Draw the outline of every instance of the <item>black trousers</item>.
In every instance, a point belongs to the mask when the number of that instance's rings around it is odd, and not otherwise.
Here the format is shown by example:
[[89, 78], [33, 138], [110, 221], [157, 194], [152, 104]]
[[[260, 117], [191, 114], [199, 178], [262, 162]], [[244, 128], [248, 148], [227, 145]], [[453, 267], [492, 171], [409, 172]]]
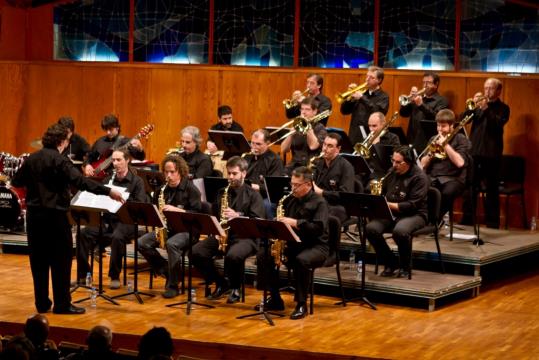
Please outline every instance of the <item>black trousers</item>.
[[[108, 225], [103, 225], [103, 236], [101, 242], [102, 247], [111, 246], [111, 253], [109, 267], [109, 277], [113, 280], [118, 280], [122, 269], [122, 258], [125, 252], [125, 245], [136, 236], [132, 225], [123, 224], [118, 222], [114, 222]], [[90, 270], [90, 266], [88, 261], [89, 255], [99, 240], [99, 227], [86, 227], [81, 232], [80, 244], [77, 250], [77, 272], [78, 279], [84, 279]]]
[[452, 206], [455, 199], [464, 192], [465, 188], [464, 184], [458, 181], [454, 180], [446, 182], [442, 184], [436, 180], [434, 180], [431, 185], [439, 190], [442, 196], [441, 201], [441, 205], [440, 212], [441, 216], [442, 216], [451, 209]]
[[[318, 244], [311, 247], [307, 247], [301, 244], [288, 243], [285, 252], [287, 259], [287, 266], [293, 269], [295, 282], [294, 286], [296, 290], [294, 300], [299, 303], [306, 302], [308, 297], [310, 284], [310, 269], [322, 266], [329, 254], [329, 250], [328, 245]], [[265, 256], [265, 250], [262, 245], [257, 254], [257, 273], [259, 288], [262, 289], [266, 285], [270, 292], [271, 296], [275, 298], [280, 296], [279, 291], [279, 270], [275, 265], [273, 256]]]
[[[230, 287], [234, 289], [240, 288], [243, 275], [244, 263], [246, 258], [255, 254], [258, 249], [257, 242], [253, 239], [246, 239], [229, 239], [224, 264], [224, 269], [225, 275], [230, 283]], [[208, 284], [215, 282], [218, 286], [223, 286], [226, 282], [225, 278], [219, 274], [215, 265], [213, 258], [219, 254], [219, 242], [214, 236], [210, 236], [206, 240], [200, 241], [193, 247], [191, 257], [194, 267], [202, 274]]]
[[393, 240], [397, 243], [400, 260], [400, 268], [409, 270], [411, 243], [411, 233], [425, 225], [425, 220], [420, 214], [408, 217], [400, 218], [395, 221], [374, 219], [367, 224], [366, 229], [366, 237], [374, 248], [377, 255], [386, 267], [397, 268], [397, 260], [383, 237], [383, 233], [391, 231]]
[[66, 212], [58, 210], [41, 208], [28, 208], [27, 217], [27, 235], [30, 254], [30, 264], [34, 285], [35, 305], [38, 311], [47, 311], [52, 305], [49, 295], [49, 273], [51, 273], [54, 304], [54, 310], [65, 310], [71, 305], [70, 282], [73, 248], [73, 242], [72, 235]]

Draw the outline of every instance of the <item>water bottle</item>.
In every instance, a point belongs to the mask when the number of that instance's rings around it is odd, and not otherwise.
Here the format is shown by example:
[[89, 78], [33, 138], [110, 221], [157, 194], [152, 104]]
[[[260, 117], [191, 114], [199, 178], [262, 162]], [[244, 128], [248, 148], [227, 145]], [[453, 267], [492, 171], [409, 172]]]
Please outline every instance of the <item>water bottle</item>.
[[355, 253], [352, 249], [352, 251], [350, 251], [349, 260], [349, 269], [352, 270], [353, 270], [355, 263]]
[[530, 231], [536, 231], [537, 229], [536, 217], [534, 216], [532, 216], [530, 224]]
[[128, 280], [127, 285], [127, 291], [129, 292], [133, 292], [133, 282], [130, 280]]
[[450, 221], [449, 212], [446, 212], [443, 217], [444, 229], [448, 230], [449, 228]]
[[97, 302], [97, 292], [96, 288], [92, 286], [90, 290], [90, 307], [92, 308], [96, 308]]
[[191, 290], [191, 301], [196, 301], [197, 299], [196, 290], [197, 289], [193, 288]]
[[87, 274], [85, 280], [85, 284], [88, 289], [91, 289], [92, 287], [93, 279], [92, 281], [92, 276], [91, 272], [87, 272]]
[[[262, 297], [259, 304], [259, 310], [260, 312], [264, 312], [265, 301], [264, 297]], [[264, 314], [261, 314], [260, 318], [262, 319], [266, 319], [265, 318]]]
[[363, 272], [363, 262], [362, 260], [358, 260], [357, 265], [357, 273], [360, 274]]

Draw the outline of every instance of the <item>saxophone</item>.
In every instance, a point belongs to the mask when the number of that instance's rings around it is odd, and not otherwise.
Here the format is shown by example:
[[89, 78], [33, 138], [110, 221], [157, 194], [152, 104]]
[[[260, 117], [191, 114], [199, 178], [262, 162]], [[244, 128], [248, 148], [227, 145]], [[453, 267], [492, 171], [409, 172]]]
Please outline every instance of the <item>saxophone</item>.
[[225, 215], [225, 209], [229, 208], [228, 199], [228, 191], [230, 186], [230, 182], [225, 189], [221, 199], [220, 218], [220, 224], [224, 231], [225, 231], [225, 235], [219, 237], [219, 251], [225, 252], [226, 251], [229, 227], [227, 223], [227, 219]]
[[165, 247], [168, 235], [167, 228], [166, 219], [163, 213], [163, 209], [166, 204], [164, 196], [164, 191], [169, 182], [165, 182], [165, 184], [161, 187], [158, 199], [158, 208], [159, 212], [162, 217], [165, 227], [157, 227], [155, 230], [155, 235], [160, 247], [164, 249], [167, 247]]
[[309, 161], [307, 167], [311, 172], [316, 164], [314, 163], [325, 156], [325, 154], [322, 150], [319, 155], [312, 157]]
[[383, 185], [384, 180], [391, 174], [393, 173], [393, 170], [389, 171], [386, 175], [379, 179], [378, 180], [374, 179], [369, 182], [370, 189], [370, 193], [373, 195], [382, 195]]
[[[270, 252], [274, 259], [275, 264], [277, 268], [284, 262], [287, 260], [285, 254], [284, 256], [284, 252], [286, 245], [286, 241], [277, 239], [271, 239], [272, 245], [271, 243], [271, 248]], [[286, 194], [279, 200], [278, 205], [276, 211], [277, 219], [281, 218], [285, 216], [284, 201], [293, 193], [291, 192]]]

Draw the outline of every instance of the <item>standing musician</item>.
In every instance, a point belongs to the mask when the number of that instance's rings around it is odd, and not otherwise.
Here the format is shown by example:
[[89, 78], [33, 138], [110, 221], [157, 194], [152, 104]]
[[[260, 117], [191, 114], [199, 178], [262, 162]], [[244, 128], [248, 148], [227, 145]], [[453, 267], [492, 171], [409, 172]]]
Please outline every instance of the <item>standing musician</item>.
[[[373, 171], [368, 179], [379, 179], [384, 176], [387, 171], [384, 167], [381, 159], [376, 156], [373, 148], [370, 148], [370, 157], [366, 159], [368, 164]], [[398, 136], [390, 131], [386, 131], [382, 136], [378, 136], [372, 141], [373, 147], [382, 145], [387, 145], [395, 147], [400, 145], [400, 141]], [[384, 114], [380, 112], [375, 112], [369, 116], [368, 125], [370, 133], [375, 133], [380, 131], [385, 126], [386, 122]]]
[[[288, 260], [287, 266], [293, 269], [295, 281], [295, 295], [294, 300], [298, 303], [289, 317], [294, 320], [304, 318], [307, 314], [306, 302], [310, 285], [310, 269], [322, 266], [329, 254], [328, 235], [328, 205], [324, 198], [314, 193], [312, 172], [306, 167], [295, 168], [291, 178], [292, 196], [287, 198], [284, 203], [285, 216], [276, 219], [290, 225], [302, 242], [297, 243], [287, 242], [285, 253]], [[284, 304], [279, 291], [279, 268], [275, 266], [275, 259], [271, 257], [266, 257], [261, 249], [257, 255], [257, 272], [260, 285], [266, 282], [271, 293], [264, 306], [264, 310], [284, 310]]]
[[401, 104], [399, 112], [402, 117], [410, 117], [407, 133], [408, 142], [413, 145], [417, 152], [422, 152], [426, 145], [427, 139], [420, 122], [422, 120], [427, 120], [434, 121], [438, 111], [448, 107], [448, 103], [447, 99], [438, 93], [440, 78], [438, 74], [433, 72], [425, 72], [423, 76], [423, 90], [419, 90], [415, 86], [411, 88], [410, 94], [405, 102]]
[[66, 156], [73, 161], [78, 161], [82, 162], [85, 158], [87, 154], [90, 150], [90, 146], [86, 140], [81, 136], [75, 132], [75, 124], [73, 119], [69, 116], [63, 116], [58, 119], [58, 124], [62, 125], [68, 129], [68, 135], [70, 140], [68, 145], [62, 154]]
[[[389, 95], [380, 88], [384, 78], [384, 70], [376, 66], [370, 66], [367, 71], [366, 78], [367, 90], [364, 92], [358, 91], [352, 94], [350, 99], [341, 104], [340, 110], [343, 115], [352, 114], [348, 135], [352, 144], [359, 142], [363, 139], [360, 129], [360, 125], [366, 130], [368, 123], [369, 116], [376, 111], [386, 115], [389, 107]], [[357, 84], [350, 83], [349, 89], [357, 88]]]
[[[314, 98], [318, 104], [318, 112], [320, 113], [326, 110], [331, 110], [332, 108], [331, 100], [329, 98], [322, 94], [323, 82], [323, 77], [318, 74], [314, 73], [308, 75], [306, 81], [306, 89], [303, 93], [299, 90], [295, 90], [292, 95], [292, 102], [296, 105], [285, 109], [287, 118], [291, 119], [301, 115], [303, 116], [301, 112], [301, 102], [307, 97]], [[325, 127], [327, 124], [328, 118], [325, 118], [320, 121]], [[307, 92], [306, 96], [303, 95]]]
[[[160, 245], [159, 240], [156, 234], [159, 230], [147, 233], [138, 239], [139, 249], [152, 268], [155, 274], [165, 276], [167, 280], [164, 293], [161, 295], [165, 298], [172, 298], [180, 294], [178, 288], [181, 257], [182, 253], [189, 245], [189, 234], [185, 232], [175, 234], [170, 226], [162, 230], [166, 249], [168, 256], [168, 263], [160, 254], [156, 249]], [[184, 212], [201, 212], [201, 196], [199, 191], [193, 183], [188, 177], [189, 169], [184, 159], [176, 155], [167, 155], [162, 161], [161, 166], [167, 181], [165, 185], [159, 191], [154, 194], [154, 201], [159, 204], [159, 209], [162, 214], [163, 211]]]
[[[246, 258], [256, 253], [258, 248], [256, 239], [244, 238], [239, 239], [229, 231], [225, 242], [213, 236], [197, 243], [192, 250], [191, 260], [196, 269], [202, 274], [207, 284], [216, 283], [216, 287], [209, 299], [215, 300], [220, 298], [232, 288], [226, 303], [234, 303], [240, 300], [240, 288], [244, 263]], [[247, 162], [239, 156], [233, 156], [227, 162], [227, 167], [229, 184], [225, 189], [221, 189], [213, 206], [215, 214], [220, 214], [221, 225], [225, 223], [231, 219], [239, 216], [244, 216], [252, 218], [265, 218], [265, 213], [262, 196], [250, 186], [244, 183], [247, 171]], [[224, 263], [224, 277], [219, 274], [212, 258], [218, 254], [220, 245], [224, 245], [225, 258]], [[227, 208], [221, 205], [227, 203]]]
[[[305, 135], [297, 132], [285, 139], [281, 144], [281, 152], [284, 154], [291, 151], [292, 155], [292, 158], [290, 162], [285, 168], [285, 172], [290, 175], [293, 169], [299, 166], [306, 166], [311, 158], [319, 154], [322, 143], [327, 134], [325, 127], [319, 122], [312, 126], [306, 131]], [[309, 97], [301, 100], [301, 115], [304, 119], [309, 120], [317, 114], [319, 109], [319, 105], [315, 98]]]
[[61, 154], [69, 144], [68, 129], [60, 124], [54, 124], [47, 129], [42, 138], [43, 148], [29, 156], [12, 179], [12, 185], [19, 187], [26, 187], [27, 191], [26, 199], [27, 209], [27, 234], [31, 269], [34, 286], [35, 305], [38, 313], [46, 313], [52, 308], [52, 302], [49, 298], [49, 272], [51, 272], [54, 303], [53, 313], [64, 314], [81, 314], [85, 312], [84, 308], [73, 306], [71, 302], [70, 285], [73, 239], [67, 215], [70, 205], [70, 196], [69, 185], [98, 194], [107, 195], [116, 200], [123, 201], [120, 193], [84, 177], [74, 167], [71, 161]]
[[186, 161], [189, 167], [189, 178], [203, 178], [207, 176], [211, 176], [213, 169], [213, 165], [209, 156], [200, 151], [200, 146], [202, 142], [202, 138], [200, 134], [200, 130], [194, 126], [187, 126], [181, 130], [181, 144], [183, 151], [180, 152], [180, 156]]
[[[118, 215], [114, 214], [106, 214], [103, 220], [103, 232], [101, 240], [99, 237], [99, 228], [91, 226], [84, 228], [81, 232], [80, 246], [77, 250], [77, 269], [79, 282], [83, 282], [87, 273], [91, 270], [88, 261], [88, 257], [90, 253], [94, 248], [98, 241], [102, 242], [103, 247], [111, 245], [111, 253], [109, 265], [110, 289], [116, 289], [120, 288], [120, 282], [119, 278], [122, 267], [122, 260], [125, 250], [125, 244], [138, 235], [134, 233], [132, 225], [124, 224], [120, 222]], [[127, 149], [115, 150], [112, 155], [112, 162], [114, 170], [113, 174], [104, 179], [104, 184], [125, 188], [129, 195], [128, 201], [147, 202], [147, 197], [144, 186], [143, 180], [138, 176], [129, 168], [130, 156]]]
[[431, 185], [439, 189], [442, 196], [440, 213], [444, 214], [449, 211], [455, 198], [465, 190], [466, 170], [471, 143], [464, 134], [460, 133], [455, 134], [449, 142], [443, 146], [448, 136], [452, 132], [455, 125], [455, 116], [452, 110], [446, 109], [441, 109], [436, 116], [438, 134], [429, 141], [434, 144], [442, 146], [446, 157], [441, 159], [439, 154], [434, 153], [430, 151], [420, 159], [421, 166], [430, 178]]
[[315, 162], [313, 188], [315, 193], [324, 197], [329, 205], [329, 214], [337, 217], [342, 222], [348, 218], [344, 206], [339, 204], [340, 197], [338, 192], [354, 192], [354, 182], [355, 176], [353, 167], [347, 160], [339, 156], [341, 148], [341, 136], [336, 133], [329, 133], [324, 140], [322, 151], [323, 157]]
[[[377, 255], [385, 266], [384, 271], [380, 275], [387, 277], [395, 274], [399, 277], [408, 277], [410, 269], [409, 264], [411, 244], [411, 233], [425, 225], [427, 218], [427, 195], [429, 184], [429, 180], [427, 176], [415, 162], [412, 148], [407, 146], [399, 146], [394, 151], [392, 161], [394, 166], [383, 181], [382, 194], [385, 194], [390, 209], [396, 218], [392, 221], [388, 220], [373, 219], [367, 224], [366, 229], [367, 238], [374, 248]], [[392, 237], [398, 246], [400, 261], [400, 267], [398, 267], [396, 258], [384, 239], [383, 234], [392, 230]], [[399, 268], [398, 272], [394, 271]]]
[[[228, 131], [243, 132], [243, 129], [241, 125], [233, 119], [232, 110], [230, 106], [226, 105], [218, 106], [217, 112], [218, 118], [218, 122], [211, 126], [210, 130]], [[224, 151], [218, 149], [214, 142], [210, 140], [207, 140], [206, 145], [206, 154], [210, 155], [213, 164], [213, 168], [219, 171], [224, 175], [226, 171], [226, 161], [222, 159]]]
[[251, 182], [251, 187], [262, 195], [266, 211], [266, 218], [273, 218], [272, 213], [271, 205], [268, 199], [266, 188], [265, 189], [264, 177], [269, 176], [282, 176], [284, 172], [284, 167], [281, 159], [269, 148], [270, 140], [270, 135], [268, 131], [264, 129], [258, 129], [252, 134], [251, 141], [251, 152], [246, 154], [242, 155], [248, 164], [246, 179]]
[[[503, 140], [504, 126], [508, 122], [510, 114], [510, 107], [500, 100], [502, 85], [501, 80], [494, 78], [488, 78], [484, 84], [484, 100], [476, 96], [475, 100], [476, 106], [472, 119], [471, 138], [472, 145], [471, 152], [474, 164], [474, 171], [473, 188], [475, 191], [482, 180], [486, 187], [485, 211], [487, 228], [499, 228], [499, 187], [500, 167], [503, 150]], [[471, 215], [469, 211], [472, 207], [467, 200], [463, 209], [468, 210], [464, 215], [464, 223], [471, 223]]]
[[[95, 176], [93, 164], [97, 161], [107, 157], [112, 153], [112, 150], [129, 143], [127, 148], [131, 157], [138, 160], [144, 160], [145, 154], [140, 140], [127, 138], [120, 135], [120, 125], [118, 117], [113, 114], [108, 114], [101, 120], [101, 127], [106, 133], [106, 135], [99, 138], [93, 145], [83, 166], [83, 173], [87, 176]], [[111, 170], [107, 172], [110, 174]]]

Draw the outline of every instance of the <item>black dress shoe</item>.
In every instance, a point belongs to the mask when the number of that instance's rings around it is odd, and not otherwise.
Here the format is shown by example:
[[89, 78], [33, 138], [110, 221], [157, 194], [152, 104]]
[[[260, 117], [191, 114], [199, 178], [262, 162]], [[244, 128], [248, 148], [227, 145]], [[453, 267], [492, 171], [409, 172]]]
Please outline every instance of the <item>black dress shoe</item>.
[[399, 269], [397, 273], [397, 277], [400, 278], [409, 278], [410, 273], [409, 270], [403, 269]]
[[300, 319], [304, 318], [307, 314], [307, 308], [305, 303], [298, 303], [294, 311], [291, 313], [290, 318], [291, 319], [293, 320]]
[[75, 305], [70, 305], [68, 308], [64, 309], [58, 309], [54, 308], [53, 311], [53, 313], [58, 314], [83, 314], [85, 313], [85, 309], [81, 307], [73, 306]]
[[215, 300], [220, 299], [223, 295], [229, 291], [229, 287], [225, 285], [221, 285], [223, 286], [217, 286], [213, 293], [209, 296], [210, 301], [211, 300]]
[[395, 270], [393, 267], [390, 267], [386, 266], [380, 275], [380, 276], [385, 277], [390, 277], [394, 276]]
[[[286, 308], [285, 307], [284, 303], [281, 297], [273, 298], [275, 297], [268, 297], [264, 305], [264, 310], [269, 311], [282, 311]], [[258, 304], [254, 307], [255, 311], [261, 311], [260, 306], [260, 304]]]
[[238, 289], [232, 289], [232, 290], [229, 295], [227, 301], [228, 304], [232, 304], [237, 302], [240, 301], [241, 297], [240, 290]]

